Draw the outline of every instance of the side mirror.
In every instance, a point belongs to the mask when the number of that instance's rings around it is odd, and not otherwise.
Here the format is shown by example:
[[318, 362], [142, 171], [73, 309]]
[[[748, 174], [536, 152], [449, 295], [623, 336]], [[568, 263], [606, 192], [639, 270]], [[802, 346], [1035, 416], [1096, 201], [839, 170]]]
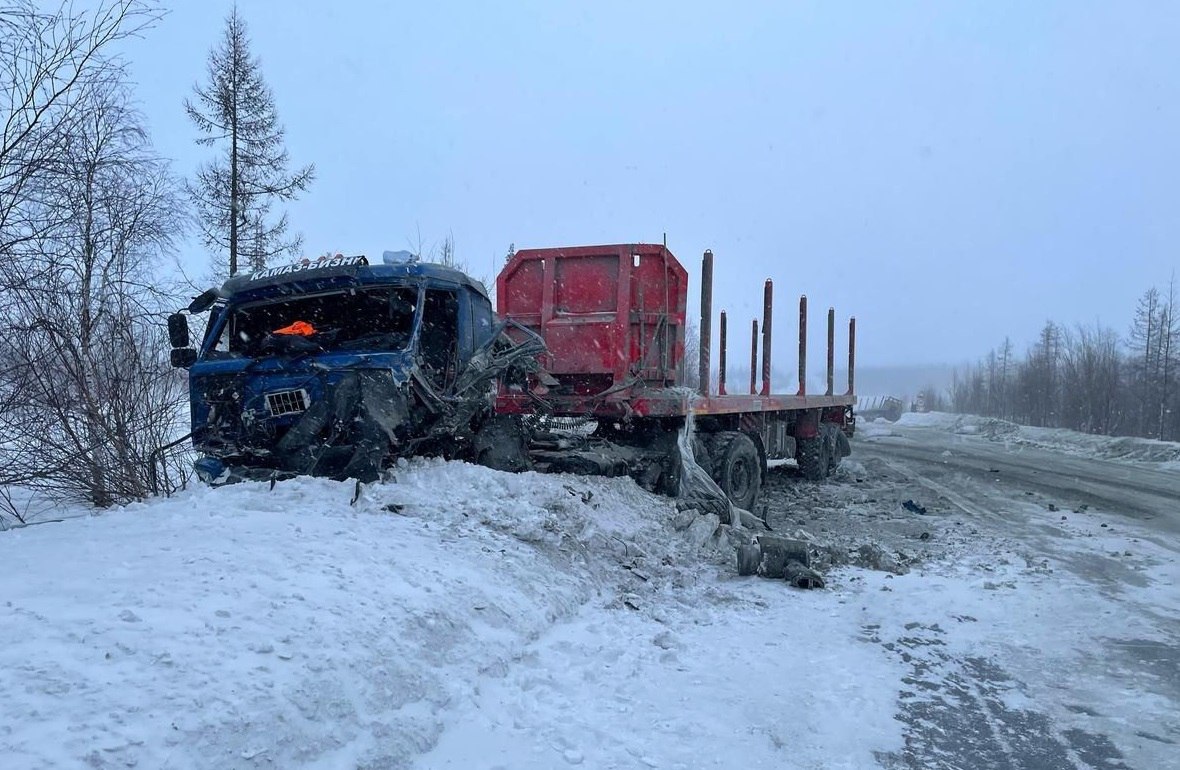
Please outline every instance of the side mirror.
[[187, 317], [180, 313], [175, 313], [168, 316], [168, 327], [170, 343], [172, 348], [187, 348], [189, 345], [189, 331]]
[[194, 348], [184, 347], [182, 348], [175, 348], [171, 350], [171, 365], [176, 368], [189, 368], [197, 361], [197, 352]]

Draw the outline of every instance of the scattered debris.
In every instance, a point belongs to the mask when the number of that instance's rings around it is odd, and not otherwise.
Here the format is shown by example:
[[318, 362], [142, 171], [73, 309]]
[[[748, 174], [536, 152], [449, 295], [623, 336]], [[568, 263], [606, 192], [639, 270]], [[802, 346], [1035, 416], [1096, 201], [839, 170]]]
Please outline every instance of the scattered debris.
[[735, 507], [734, 511], [741, 526], [747, 529], [765, 531], [770, 529], [764, 518], [760, 518], [751, 512]]
[[907, 574], [908, 569], [904, 566], [893, 556], [876, 544], [864, 544], [859, 547], [853, 560], [857, 564], [866, 568], [891, 573], [897, 575]]
[[689, 528], [692, 524], [702, 514], [699, 510], [693, 507], [689, 507], [681, 509], [678, 507], [677, 513], [672, 520], [673, 529], [677, 531], [683, 531]]
[[817, 572], [797, 561], [793, 560], [788, 562], [784, 571], [784, 577], [788, 583], [794, 587], [802, 589], [822, 589], [825, 585], [823, 577]]
[[695, 516], [687, 528], [687, 536], [694, 546], [698, 548], [702, 547], [714, 536], [721, 524], [720, 518], [716, 514], [710, 513], [702, 515]]
[[762, 577], [773, 579], [783, 579], [793, 587], [804, 589], [816, 589], [825, 587], [824, 577], [811, 566], [811, 549], [808, 541], [761, 533], [753, 543], [742, 543], [735, 548], [739, 575], [746, 576], [757, 574]]
[[806, 541], [765, 534], [757, 537], [757, 544], [760, 549], [760, 560], [757, 572], [760, 576], [770, 578], [785, 578], [786, 565], [791, 561], [798, 561], [809, 567], [810, 561], [809, 545]]
[[741, 576], [748, 576], [756, 574], [761, 561], [761, 548], [756, 544], [742, 544], [736, 549], [738, 573]]

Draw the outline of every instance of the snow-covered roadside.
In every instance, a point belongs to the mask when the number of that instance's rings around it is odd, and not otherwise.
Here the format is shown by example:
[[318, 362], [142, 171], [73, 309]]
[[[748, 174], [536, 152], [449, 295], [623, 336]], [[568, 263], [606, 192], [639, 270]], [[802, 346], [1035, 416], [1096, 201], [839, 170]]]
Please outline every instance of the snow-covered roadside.
[[830, 484], [812, 485], [777, 470], [776, 528], [805, 527], [838, 545], [848, 532], [912, 552], [907, 575], [843, 567], [828, 573], [828, 590], [802, 593], [777, 581], [736, 577], [730, 550], [698, 547], [671, 500], [643, 493], [628, 479], [504, 474], [460, 463], [419, 460], [397, 469], [397, 481], [367, 487], [353, 507], [351, 485], [311, 479], [206, 489], [95, 516], [0, 533], [0, 563], [7, 567], [0, 606], [0, 767], [338, 768], [783, 767], [819, 768], [1019, 766], [1024, 755], [1044, 759], [1043, 767], [1161, 767], [1180, 736], [1176, 719], [1176, 623], [1180, 621], [1176, 546], [1098, 510], [1062, 512], [1021, 489], [972, 482], [934, 465], [969, 508], [912, 512], [900, 504], [924, 493], [903, 462], [872, 457], [848, 463]]
[[[657, 500], [636, 500], [633, 485], [597, 483], [597, 499], [587, 503], [552, 479], [494, 473], [469, 466], [424, 462], [403, 473], [403, 482], [374, 488], [350, 508], [350, 486], [306, 478], [268, 487], [251, 483], [217, 490], [198, 488], [178, 497], [92, 517], [8, 532], [0, 539], [0, 561], [7, 569], [0, 614], [0, 752], [21, 767], [121, 766], [132, 760], [149, 767], [351, 765], [366, 761], [402, 762], [432, 744], [444, 727], [440, 714], [488, 669], [504, 665], [521, 646], [576, 610], [602, 587], [604, 559], [586, 558], [591, 547], [607, 553], [660, 527]], [[654, 515], [628, 515], [637, 502]], [[594, 506], [607, 515], [589, 519]]]
[[779, 582], [711, 575], [718, 585], [686, 586], [682, 591], [692, 604], [671, 612], [663, 602], [631, 613], [586, 612], [536, 642], [499, 680], [488, 682], [464, 707], [456, 724], [417, 766], [423, 768], [552, 768], [571, 764], [597, 768], [862, 768], [875, 766], [876, 754], [901, 749], [900, 725], [895, 718], [897, 680], [906, 674], [903, 662], [860, 638], [859, 613], [849, 609], [874, 598], [857, 582], [842, 581], [830, 591], [807, 593], [791, 590]]
[[905, 413], [895, 424], [881, 419], [858, 426], [858, 433], [865, 437], [875, 437], [892, 435], [891, 427], [933, 429], [961, 435], [974, 435], [1007, 445], [1041, 448], [1072, 455], [1127, 462], [1153, 463], [1165, 468], [1180, 469], [1180, 442], [1169, 442], [1133, 437], [1117, 437], [1094, 435], [1065, 429], [1041, 428], [1020, 425], [999, 419], [939, 412], [925, 413]]
[[[807, 596], [780, 584], [735, 579], [723, 551], [703, 559], [671, 522], [677, 516], [672, 501], [644, 493], [629, 480], [505, 474], [459, 463], [422, 460], [397, 470], [398, 482], [372, 486], [350, 507], [352, 486], [314, 479], [191, 490], [182, 495], [93, 516], [2, 533], [0, 547], [7, 578], [0, 598], [0, 754], [12, 767], [340, 767], [467, 766], [547, 767], [584, 760], [592, 766], [729, 766], [734, 756], [748, 757], [754, 766], [780, 765], [784, 754], [813, 757], [824, 767], [861, 766], [900, 742], [900, 726], [890, 717], [898, 664], [883, 652], [857, 643], [847, 620], [833, 619], [840, 591]], [[817, 730], [814, 715], [838, 704], [849, 716]]]

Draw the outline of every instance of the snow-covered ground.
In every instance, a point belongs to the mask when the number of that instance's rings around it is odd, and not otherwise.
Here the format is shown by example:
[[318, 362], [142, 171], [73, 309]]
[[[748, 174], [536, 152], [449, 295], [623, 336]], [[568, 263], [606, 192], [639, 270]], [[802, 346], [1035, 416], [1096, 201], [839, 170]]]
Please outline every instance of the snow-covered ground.
[[[353, 506], [351, 485], [311, 479], [205, 489], [91, 516], [0, 533], [0, 767], [348, 768], [687, 768], [1166, 767], [1180, 745], [1180, 572], [1177, 543], [1142, 523], [1092, 508], [1061, 514], [1044, 493], [1005, 488], [889, 454], [893, 434], [857, 441], [856, 455], [829, 485], [803, 483], [791, 467], [773, 470], [765, 492], [772, 527], [811, 533], [836, 565], [861, 542], [878, 545], [903, 565], [891, 572], [835, 565], [824, 591], [795, 591], [779, 581], [736, 577], [728, 542], [696, 527], [670, 500], [646, 494], [627, 479], [505, 474], [459, 463], [419, 459], [397, 469], [396, 480], [367, 487]], [[924, 514], [901, 507], [915, 498], [927, 506]], [[955, 438], [994, 447], [977, 435]]]
[[[785, 749], [817, 766], [857, 766], [871, 762], [872, 751], [897, 748], [900, 733], [891, 713], [898, 662], [856, 640], [856, 619], [832, 619], [833, 594], [804, 594], [731, 576], [726, 554], [698, 547], [672, 525], [678, 514], [671, 501], [644, 493], [629, 480], [505, 474], [460, 463], [419, 461], [399, 470], [396, 482], [369, 487], [353, 507], [351, 485], [311, 479], [206, 489], [98, 515], [3, 533], [0, 554], [7, 578], [0, 607], [0, 751], [4, 767], [404, 767], [546, 767], [583, 762], [592, 767], [728, 767], [740, 755], [752, 766], [779, 766]], [[810, 715], [838, 711], [843, 718], [816, 722]]]

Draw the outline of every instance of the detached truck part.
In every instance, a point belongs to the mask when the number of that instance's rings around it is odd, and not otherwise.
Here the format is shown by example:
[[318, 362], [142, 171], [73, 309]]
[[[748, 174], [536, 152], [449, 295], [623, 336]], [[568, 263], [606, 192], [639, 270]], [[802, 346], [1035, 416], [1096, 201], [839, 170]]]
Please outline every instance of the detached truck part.
[[[727, 317], [720, 315], [720, 368], [717, 392], [711, 388], [712, 275], [714, 255], [706, 250], [702, 264], [700, 361], [684, 362], [688, 273], [665, 246], [656, 244], [611, 245], [521, 250], [515, 253], [496, 279], [498, 315], [516, 323], [517, 340], [530, 331], [546, 342], [541, 364], [555, 384], [535, 389], [501, 388], [496, 405], [497, 414], [535, 415], [539, 390], [552, 416], [593, 420], [594, 434], [605, 443], [585, 450], [559, 445], [539, 457], [558, 470], [584, 469], [597, 456], [605, 467], [615, 463], [606, 446], [628, 447], [636, 457], [663, 456], [663, 462], [647, 463], [641, 474], [658, 475], [654, 488], [674, 491], [680, 471], [675, 437], [691, 418], [693, 456], [737, 507], [751, 509], [756, 503], [770, 460], [795, 458], [805, 478], [822, 481], [850, 451], [849, 439], [854, 429], [855, 318], [849, 321], [848, 388], [843, 394], [834, 393], [835, 313], [828, 312], [827, 389], [822, 395], [806, 393], [806, 296], [800, 299], [798, 392], [789, 394], [771, 392], [771, 359], [773, 320], [773, 283], [765, 281], [760, 388], [753, 371], [758, 352], [757, 320], [752, 340], [749, 394], [731, 394], [726, 391]], [[692, 363], [698, 364], [702, 382], [695, 392], [685, 386], [684, 372]]]

